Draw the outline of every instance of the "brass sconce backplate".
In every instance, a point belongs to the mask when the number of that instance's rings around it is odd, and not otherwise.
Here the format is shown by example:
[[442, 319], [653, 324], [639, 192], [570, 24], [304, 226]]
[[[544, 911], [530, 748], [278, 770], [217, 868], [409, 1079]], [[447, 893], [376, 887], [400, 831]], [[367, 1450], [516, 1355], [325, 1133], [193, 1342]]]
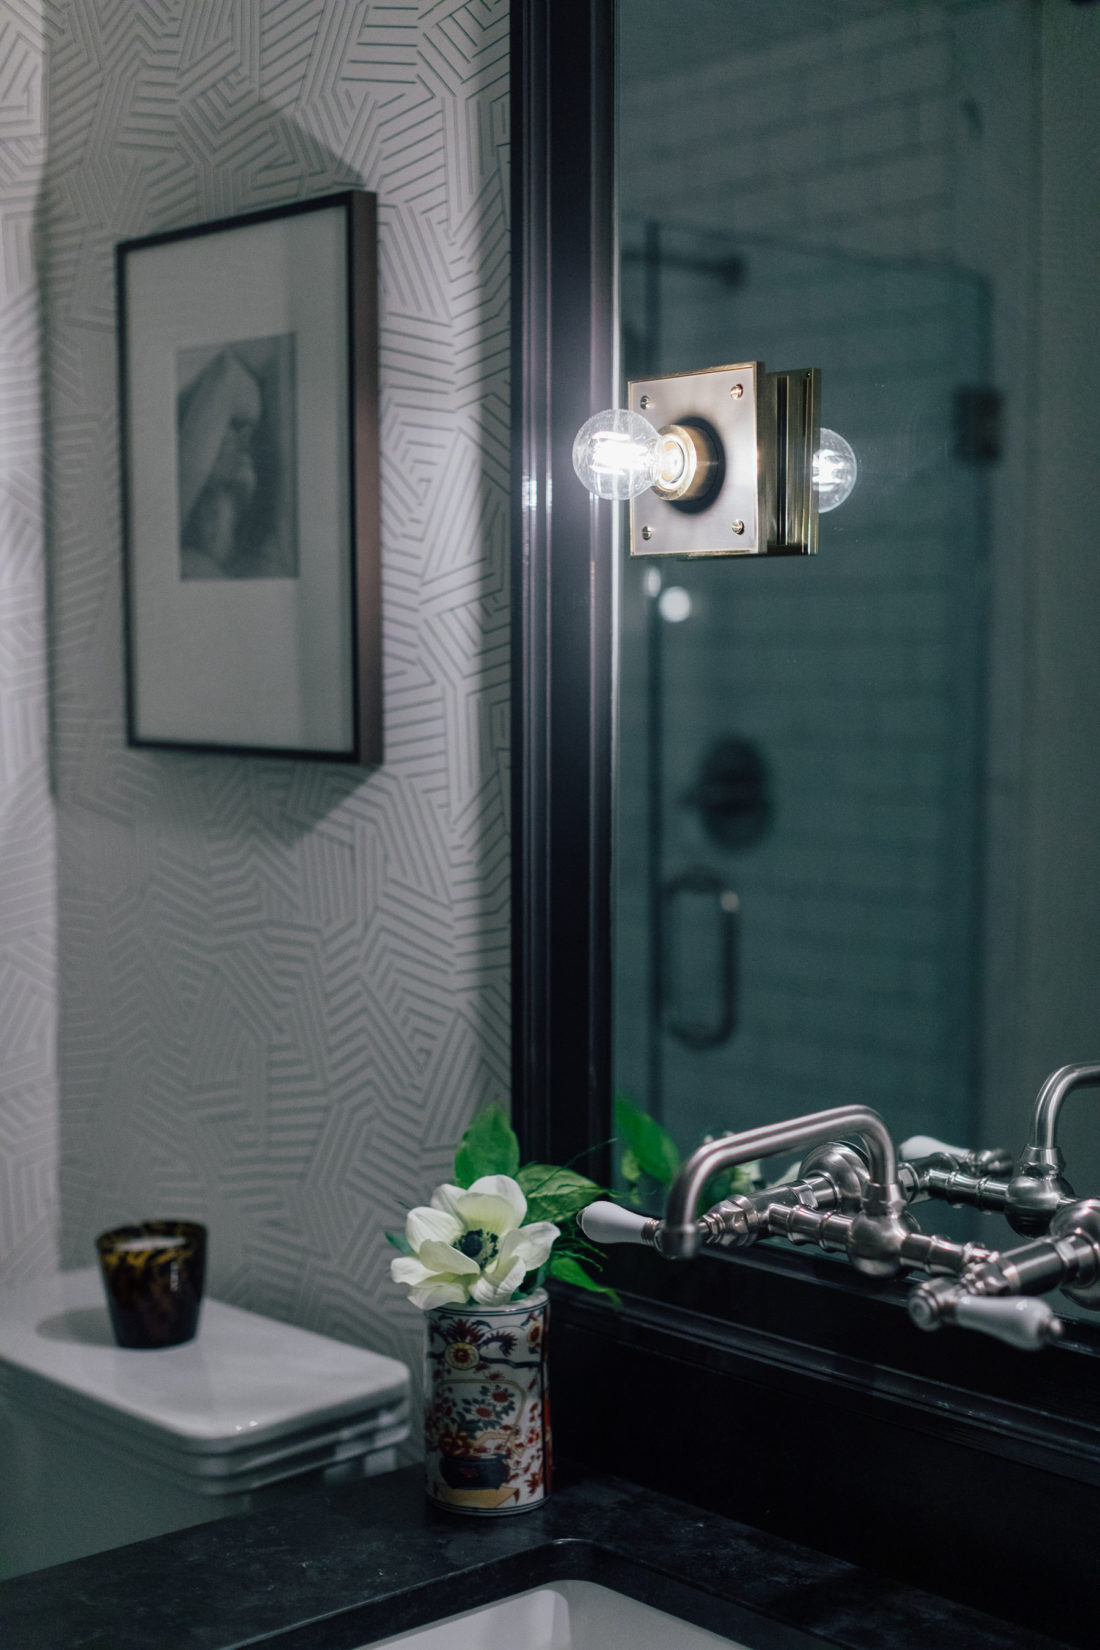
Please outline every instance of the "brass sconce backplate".
[[758, 385], [763, 376], [761, 364], [752, 362], [629, 382], [627, 406], [659, 428], [705, 421], [718, 435], [723, 453], [722, 473], [711, 497], [701, 509], [697, 501], [666, 500], [649, 491], [630, 501], [630, 546], [632, 555], [661, 556], [749, 555], [760, 554], [757, 467]]
[[628, 407], [665, 433], [672, 427], [697, 432], [699, 441], [717, 456], [708, 469], [709, 483], [700, 497], [662, 497], [659, 488], [638, 495], [630, 503], [630, 555], [690, 557], [816, 554], [818, 538], [818, 506], [812, 480], [813, 457], [820, 440], [820, 373], [816, 368], [768, 374], [762, 362], [750, 362], [629, 382]]

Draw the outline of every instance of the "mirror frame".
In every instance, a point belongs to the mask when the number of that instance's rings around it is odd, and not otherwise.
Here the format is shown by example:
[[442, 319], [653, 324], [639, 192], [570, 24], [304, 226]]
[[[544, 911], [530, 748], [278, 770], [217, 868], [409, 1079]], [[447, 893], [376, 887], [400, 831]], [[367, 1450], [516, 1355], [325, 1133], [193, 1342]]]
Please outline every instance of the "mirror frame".
[[574, 0], [567, 8], [547, 0], [516, 0], [512, 7], [512, 349], [513, 369], [512, 590], [513, 1112], [528, 1154], [561, 1163], [603, 1139], [610, 1066], [612, 567], [610, 505], [594, 500], [576, 483], [571, 460], [572, 436], [595, 404], [607, 404], [615, 392], [614, 129], [614, 5], [608, 0]]
[[[1068, 1522], [1081, 1533], [1095, 1519], [1100, 1478], [1100, 1327], [1073, 1321], [1063, 1345], [1033, 1356], [963, 1333], [921, 1334], [908, 1320], [905, 1283], [868, 1280], [831, 1258], [767, 1246], [678, 1268], [641, 1249], [613, 1251], [609, 1273], [623, 1297], [618, 1313], [579, 1291], [554, 1286], [557, 1432], [574, 1458], [921, 1582], [934, 1562], [939, 1590], [1051, 1631], [1092, 1617], [1092, 1602], [1065, 1577], [1090, 1574], [1092, 1556], [1081, 1535], [1062, 1540]], [[513, 698], [513, 1115], [527, 1157], [579, 1166], [606, 1184], [610, 1163], [614, 647], [613, 506], [590, 498], [572, 474], [572, 436], [595, 407], [616, 404], [615, 0], [512, 0]], [[795, 1412], [817, 1439], [816, 1465], [757, 1456], [742, 1443], [739, 1482], [731, 1483], [720, 1454], [698, 1448], [698, 1419], [715, 1428], [732, 1407], [769, 1436]], [[898, 1508], [897, 1484], [939, 1469], [952, 1476], [950, 1507], [922, 1520], [920, 1506]], [[845, 1509], [832, 1491], [851, 1460], [862, 1461], [873, 1438], [873, 1472], [864, 1459], [858, 1509]], [[1002, 1558], [983, 1567], [968, 1560], [978, 1522]], [[656, 1409], [664, 1429], [659, 1445], [637, 1449]], [[1062, 1536], [1035, 1542], [1036, 1521], [1050, 1514]]]

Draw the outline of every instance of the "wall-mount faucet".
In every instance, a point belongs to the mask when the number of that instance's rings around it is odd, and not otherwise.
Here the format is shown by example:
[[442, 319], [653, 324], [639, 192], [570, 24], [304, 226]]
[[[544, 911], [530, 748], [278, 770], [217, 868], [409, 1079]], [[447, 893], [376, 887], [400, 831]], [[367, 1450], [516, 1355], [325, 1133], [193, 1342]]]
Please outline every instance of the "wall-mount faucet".
[[[845, 1247], [855, 1267], [872, 1275], [890, 1275], [898, 1269], [903, 1241], [912, 1227], [898, 1180], [895, 1147], [881, 1116], [869, 1108], [855, 1105], [826, 1110], [716, 1139], [698, 1148], [690, 1157], [671, 1188], [662, 1229], [661, 1252], [674, 1259], [690, 1258], [699, 1248], [700, 1236], [696, 1215], [700, 1195], [708, 1179], [719, 1170], [851, 1135], [860, 1138], [868, 1155], [868, 1177], [862, 1189], [857, 1213], [840, 1217], [848, 1222]], [[793, 1207], [785, 1200], [779, 1207]]]
[[[900, 1163], [884, 1120], [872, 1109], [856, 1105], [834, 1108], [721, 1137], [698, 1148], [683, 1166], [670, 1191], [664, 1220], [641, 1216], [604, 1201], [589, 1206], [581, 1215], [581, 1227], [594, 1242], [640, 1242], [670, 1259], [689, 1259], [703, 1247], [730, 1250], [776, 1235], [844, 1254], [863, 1273], [884, 1278], [909, 1267], [931, 1275], [909, 1296], [910, 1317], [928, 1331], [949, 1324], [979, 1330], [1023, 1349], [1036, 1349], [1058, 1338], [1063, 1326], [1041, 1294], [1057, 1287], [1078, 1303], [1100, 1311], [1100, 1200], [1075, 1198], [1056, 1139], [1060, 1107], [1075, 1088], [1100, 1085], [1100, 1063], [1062, 1066], [1045, 1081], [1037, 1097], [1029, 1140], [1017, 1159], [1003, 1149], [969, 1152], [919, 1135], [905, 1142]], [[1004, 1213], [1014, 1228], [1034, 1240], [1000, 1252], [920, 1231], [908, 1205], [936, 1198]], [[811, 1146], [793, 1183], [727, 1198], [699, 1216], [697, 1206], [708, 1179], [719, 1170]]]

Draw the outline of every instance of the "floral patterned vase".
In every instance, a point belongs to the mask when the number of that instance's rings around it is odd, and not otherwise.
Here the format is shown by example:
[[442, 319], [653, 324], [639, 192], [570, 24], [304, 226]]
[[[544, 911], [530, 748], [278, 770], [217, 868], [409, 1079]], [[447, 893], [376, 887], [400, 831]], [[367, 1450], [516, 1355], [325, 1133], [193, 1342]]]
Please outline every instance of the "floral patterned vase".
[[427, 1312], [427, 1367], [425, 1419], [426, 1483], [428, 1498], [449, 1509], [479, 1515], [504, 1515], [540, 1506], [549, 1494], [551, 1459], [548, 1386], [545, 1352], [550, 1301], [540, 1288], [527, 1297], [489, 1308], [472, 1301], [468, 1305], [439, 1307]]

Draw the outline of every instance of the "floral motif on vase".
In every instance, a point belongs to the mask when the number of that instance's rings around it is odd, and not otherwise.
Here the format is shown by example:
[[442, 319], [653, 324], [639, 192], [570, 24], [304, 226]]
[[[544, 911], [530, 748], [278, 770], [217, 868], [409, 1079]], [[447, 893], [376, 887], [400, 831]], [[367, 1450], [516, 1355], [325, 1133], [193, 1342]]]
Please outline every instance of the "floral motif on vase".
[[460, 1306], [438, 1308], [427, 1312], [427, 1368], [425, 1430], [427, 1492], [432, 1500], [452, 1509], [481, 1514], [499, 1514], [525, 1510], [543, 1502], [549, 1492], [550, 1436], [545, 1347], [549, 1303], [543, 1290], [501, 1307]]

